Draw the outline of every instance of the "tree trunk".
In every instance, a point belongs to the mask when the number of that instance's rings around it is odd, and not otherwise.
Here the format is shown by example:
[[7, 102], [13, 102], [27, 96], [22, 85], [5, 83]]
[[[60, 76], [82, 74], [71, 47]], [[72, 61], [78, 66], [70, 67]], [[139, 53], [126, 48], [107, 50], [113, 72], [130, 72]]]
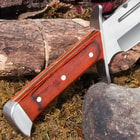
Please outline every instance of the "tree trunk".
[[[28, 75], [38, 73], [48, 64], [48, 57], [49, 59], [49, 64], [53, 61], [61, 54], [65, 51], [73, 44], [77, 41], [84, 35], [88, 32], [89, 28], [89, 22], [83, 20], [77, 19], [78, 20], [64, 19], [48, 19], [46, 20], [23, 20], [19, 21], [11, 20], [10, 21], [6, 20], [1, 20], [0, 23], [0, 76], [17, 76]], [[49, 57], [48, 54], [48, 50], [49, 52]]]
[[[87, 33], [90, 29], [89, 22], [81, 19], [41, 19], [43, 20], [38, 19], [34, 20], [29, 19], [27, 20], [0, 20], [0, 76], [14, 76], [31, 75], [39, 72], [43, 69], [50, 63], [52, 62], [72, 45], [76, 42]], [[118, 54], [113, 58], [110, 64], [111, 73], [116, 73], [125, 70], [129, 69], [140, 57], [140, 44], [139, 44], [129, 51]]]

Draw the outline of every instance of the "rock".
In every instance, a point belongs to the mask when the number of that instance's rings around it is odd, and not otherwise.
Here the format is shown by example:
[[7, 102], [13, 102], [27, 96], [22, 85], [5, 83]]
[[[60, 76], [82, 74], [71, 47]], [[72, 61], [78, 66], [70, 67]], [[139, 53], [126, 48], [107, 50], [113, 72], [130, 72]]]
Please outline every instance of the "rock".
[[86, 140], [140, 140], [140, 88], [128, 88], [120, 86], [113, 84], [99, 83], [94, 85], [90, 88], [85, 96], [83, 106], [83, 128], [85, 139]]

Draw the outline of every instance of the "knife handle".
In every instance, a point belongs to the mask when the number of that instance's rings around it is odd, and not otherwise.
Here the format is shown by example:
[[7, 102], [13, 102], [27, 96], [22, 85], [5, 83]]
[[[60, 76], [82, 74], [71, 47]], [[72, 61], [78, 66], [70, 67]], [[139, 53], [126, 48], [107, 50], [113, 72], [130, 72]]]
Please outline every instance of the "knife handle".
[[63, 54], [57, 59], [49, 66], [45, 69], [20, 91], [10, 100], [16, 102], [22, 107], [22, 108], [31, 120], [32, 121], [42, 112], [51, 101], [55, 98], [67, 87], [92, 65], [103, 58], [103, 53], [101, 37], [100, 31], [92, 30]]

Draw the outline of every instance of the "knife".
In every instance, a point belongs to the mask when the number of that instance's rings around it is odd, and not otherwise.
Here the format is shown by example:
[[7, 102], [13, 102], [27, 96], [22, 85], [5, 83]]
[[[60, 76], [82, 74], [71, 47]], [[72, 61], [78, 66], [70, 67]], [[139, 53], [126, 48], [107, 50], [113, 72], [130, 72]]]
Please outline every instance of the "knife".
[[33, 123], [34, 119], [46, 108], [48, 104], [52, 101], [67, 87], [92, 65], [97, 63], [97, 68], [103, 79], [110, 84], [111, 80], [108, 65], [110, 62], [112, 57], [117, 53], [121, 51], [126, 51], [133, 47], [139, 42], [140, 32], [140, 21], [139, 17], [140, 11], [140, 4], [139, 0], [129, 0], [121, 5], [115, 12], [112, 16], [102, 23], [102, 8], [100, 5], [95, 7], [91, 16], [91, 26], [97, 30], [92, 30], [84, 36], [84, 37], [71, 47], [63, 54], [50, 65], [45, 69], [30, 82], [22, 89], [11, 99], [4, 105], [3, 112], [5, 117], [12, 126], [19, 130], [26, 136], [31, 136], [31, 130]]

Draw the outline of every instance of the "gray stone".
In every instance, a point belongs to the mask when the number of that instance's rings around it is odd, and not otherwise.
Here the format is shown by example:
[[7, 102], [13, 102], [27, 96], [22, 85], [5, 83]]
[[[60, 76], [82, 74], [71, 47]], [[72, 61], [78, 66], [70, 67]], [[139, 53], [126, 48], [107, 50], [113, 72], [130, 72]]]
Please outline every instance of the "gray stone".
[[86, 140], [140, 140], [140, 88], [128, 88], [116, 85], [115, 84], [97, 83], [90, 88], [85, 96], [83, 104], [83, 128], [85, 139]]

